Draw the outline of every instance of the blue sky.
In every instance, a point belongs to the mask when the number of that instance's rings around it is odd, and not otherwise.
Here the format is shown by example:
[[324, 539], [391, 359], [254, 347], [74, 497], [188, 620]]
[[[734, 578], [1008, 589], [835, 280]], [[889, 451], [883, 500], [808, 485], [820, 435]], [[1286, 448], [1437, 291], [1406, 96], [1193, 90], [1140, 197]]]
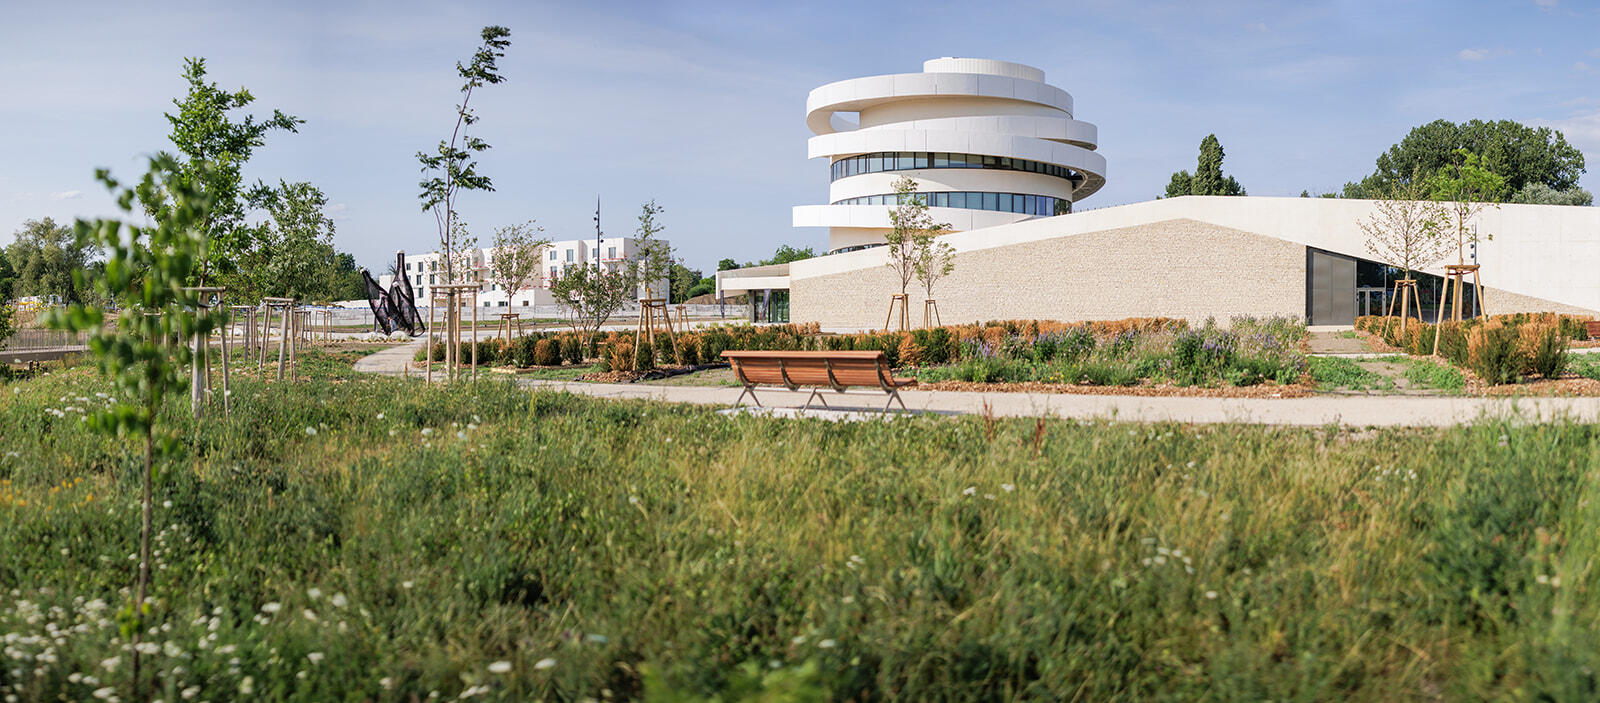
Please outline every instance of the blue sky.
[[1561, 128], [1591, 163], [1583, 187], [1600, 191], [1600, 3], [1574, 0], [1505, 0], [1501, 2], [1061, 2], [633, 3], [280, 2], [266, 3], [28, 3], [0, 0], [0, 133], [0, 243], [26, 219], [50, 216], [60, 221], [115, 212], [92, 173], [99, 166], [129, 178], [142, 171], [144, 156], [167, 146], [164, 113], [185, 87], [180, 75], [183, 56], [205, 56], [213, 81], [253, 91], [259, 114], [278, 108], [307, 120], [299, 134], [276, 134], [250, 164], [249, 178], [313, 181], [333, 202], [338, 246], [379, 272], [394, 250], [424, 251], [437, 246], [434, 220], [418, 209], [416, 153], [448, 135], [457, 96], [454, 63], [470, 54], [485, 23], [509, 26], [513, 42], [501, 66], [509, 81], [475, 96], [481, 136], [495, 147], [480, 162], [498, 191], [464, 195], [459, 211], [484, 240], [494, 226], [534, 219], [556, 238], [592, 236], [593, 199], [602, 196], [607, 234], [630, 232], [640, 204], [652, 198], [665, 207], [667, 234], [691, 267], [714, 269], [717, 258], [759, 259], [780, 244], [825, 247], [825, 231], [791, 227], [790, 206], [826, 201], [827, 166], [805, 158], [804, 100], [808, 90], [827, 82], [866, 75], [919, 71], [922, 60], [947, 55], [995, 58], [1035, 65], [1076, 99], [1077, 117], [1098, 124], [1109, 184], [1080, 208], [1144, 201], [1160, 193], [1172, 171], [1193, 167], [1199, 140], [1214, 131], [1226, 149], [1225, 168], [1255, 196], [1335, 189], [1370, 172], [1375, 157], [1414, 126], [1435, 119], [1511, 119]]

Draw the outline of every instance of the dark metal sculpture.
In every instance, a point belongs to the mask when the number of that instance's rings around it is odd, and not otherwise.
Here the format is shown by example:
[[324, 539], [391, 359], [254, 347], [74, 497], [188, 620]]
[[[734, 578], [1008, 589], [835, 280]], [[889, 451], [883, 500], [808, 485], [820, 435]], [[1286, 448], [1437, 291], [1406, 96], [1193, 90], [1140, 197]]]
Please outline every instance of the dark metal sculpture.
[[415, 305], [415, 298], [406, 272], [404, 252], [399, 252], [397, 256], [395, 281], [391, 285], [390, 290], [386, 292], [364, 267], [362, 272], [368, 295], [368, 300], [375, 317], [375, 326], [385, 334], [390, 334], [397, 330], [403, 330], [412, 336], [423, 334], [426, 328]]

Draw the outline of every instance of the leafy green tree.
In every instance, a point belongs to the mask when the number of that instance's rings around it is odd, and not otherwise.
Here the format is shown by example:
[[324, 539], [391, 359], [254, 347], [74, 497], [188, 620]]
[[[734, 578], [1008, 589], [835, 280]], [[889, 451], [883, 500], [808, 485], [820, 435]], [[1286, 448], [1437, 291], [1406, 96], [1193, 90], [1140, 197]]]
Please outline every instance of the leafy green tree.
[[58, 296], [66, 303], [84, 302], [90, 293], [87, 285], [75, 282], [74, 272], [82, 272], [94, 268], [92, 260], [101, 252], [94, 242], [77, 240], [69, 227], [57, 225], [52, 218], [47, 217], [40, 220], [26, 220], [16, 234], [16, 240], [6, 252], [7, 267], [15, 267], [15, 274], [8, 295], [0, 295], [0, 299], [12, 296]]
[[488, 267], [491, 278], [506, 293], [508, 305], [515, 293], [522, 291], [537, 275], [541, 263], [540, 254], [552, 241], [539, 235], [544, 231], [531, 220], [525, 223], [496, 228], [492, 240], [492, 252]]
[[156, 423], [167, 395], [182, 392], [188, 382], [184, 369], [194, 361], [186, 345], [167, 345], [168, 338], [186, 339], [208, 334], [224, 322], [223, 309], [201, 312], [199, 294], [183, 288], [200, 275], [208, 260], [208, 223], [214, 222], [212, 208], [217, 198], [204, 186], [215, 177], [204, 162], [181, 162], [164, 153], [151, 159], [150, 169], [135, 187], [125, 188], [102, 169], [96, 177], [115, 193], [119, 208], [131, 214], [135, 202], [164, 202], [152, 226], [126, 225], [118, 220], [77, 221], [76, 233], [79, 240], [95, 242], [109, 252], [104, 273], [93, 281], [103, 296], [118, 303], [121, 312], [109, 320], [101, 308], [75, 304], [48, 317], [52, 328], [90, 332], [88, 348], [115, 392], [109, 404], [87, 418], [92, 428], [121, 437], [138, 438], [143, 448], [140, 543], [136, 584], [132, 604], [119, 615], [121, 633], [132, 640], [130, 699], [148, 699], [142, 675], [139, 643], [150, 624], [151, 611], [146, 601], [150, 580], [152, 513], [156, 458], [177, 459], [184, 445], [172, 431], [157, 432]]
[[689, 268], [679, 261], [672, 264], [669, 279], [672, 290], [672, 297], [675, 302], [682, 303], [692, 296], [690, 292], [706, 279], [700, 270]]
[[509, 45], [510, 30], [500, 26], [487, 26], [480, 31], [482, 43], [467, 64], [456, 63], [458, 74], [463, 80], [460, 104], [456, 106], [457, 121], [449, 139], [440, 141], [435, 153], [418, 152], [417, 156], [426, 177], [419, 183], [422, 211], [435, 214], [447, 284], [456, 282], [458, 263], [456, 251], [459, 247], [458, 234], [463, 230], [456, 209], [458, 193], [464, 190], [493, 191], [492, 179], [477, 172], [476, 155], [491, 148], [483, 139], [468, 134], [468, 129], [479, 120], [469, 105], [475, 90], [485, 85], [502, 83], [505, 79], [498, 71], [497, 62]]
[[783, 264], [816, 257], [813, 247], [798, 248], [785, 244], [778, 247], [773, 257], [762, 261], [760, 265]]
[[1482, 239], [1492, 239], [1492, 234], [1479, 232], [1472, 222], [1485, 207], [1497, 206], [1499, 195], [1505, 191], [1505, 179], [1484, 166], [1482, 159], [1476, 154], [1462, 149], [1457, 151], [1455, 161], [1440, 169], [1426, 182], [1433, 200], [1445, 203], [1446, 212], [1445, 227], [1458, 249], [1458, 263], [1465, 263], [1466, 246], [1475, 245]]
[[5, 248], [0, 247], [0, 305], [11, 300], [15, 282], [15, 271], [10, 262]]
[[724, 258], [718, 261], [717, 271], [725, 271], [739, 268], [739, 266], [735, 260], [731, 258]]
[[1220, 142], [1213, 133], [1201, 140], [1197, 168], [1192, 175], [1186, 170], [1173, 173], [1165, 192], [1165, 197], [1178, 197], [1184, 195], [1207, 195], [1240, 196], [1246, 195], [1245, 189], [1231, 176], [1225, 176], [1222, 171], [1224, 152]]
[[258, 285], [255, 294], [284, 296], [306, 301], [327, 301], [337, 285], [336, 252], [331, 243], [336, 229], [333, 219], [326, 212], [327, 199], [319, 189], [307, 182], [281, 183], [264, 202], [272, 220], [264, 230], [259, 249], [263, 265], [256, 271], [249, 272]]
[[585, 345], [590, 344], [594, 336], [605, 323], [628, 303], [636, 299], [638, 287], [636, 267], [620, 265], [613, 267], [574, 266], [562, 271], [551, 284], [551, 293], [559, 305], [568, 312], [575, 331], [583, 338]]
[[955, 265], [955, 251], [951, 245], [935, 236], [918, 237], [916, 252], [914, 252], [913, 267], [917, 279], [925, 291], [925, 300], [933, 300], [932, 290], [938, 281], [953, 272]]
[[1558, 192], [1575, 189], [1585, 169], [1584, 154], [1567, 142], [1562, 132], [1546, 127], [1533, 128], [1510, 120], [1489, 121], [1473, 120], [1459, 124], [1440, 119], [1414, 128], [1403, 139], [1377, 158], [1375, 171], [1360, 182], [1345, 184], [1344, 197], [1382, 198], [1397, 184], [1408, 182], [1416, 177], [1426, 180], [1439, 171], [1458, 162], [1457, 152], [1463, 150], [1478, 156], [1483, 169], [1499, 175], [1504, 182], [1501, 192], [1493, 194], [1497, 200], [1507, 200], [1533, 183], [1541, 183]]
[[[178, 114], [165, 114], [173, 129], [169, 137], [177, 154], [164, 153], [177, 165], [179, 179], [205, 192], [214, 203], [198, 227], [211, 240], [206, 251], [207, 258], [197, 270], [193, 283], [220, 280], [231, 287], [241, 285], [236, 279], [240, 261], [256, 246], [263, 230], [246, 222], [247, 210], [260, 206], [270, 191], [258, 181], [254, 188], [244, 186], [242, 170], [256, 149], [264, 145], [267, 134], [277, 129], [293, 133], [304, 121], [275, 109], [271, 118], [260, 120], [246, 115], [241, 122], [232, 120], [230, 112], [248, 107], [256, 99], [246, 88], [230, 93], [207, 81], [205, 59], [186, 57], [184, 77], [190, 85], [185, 98], [173, 101]], [[141, 202], [151, 218], [162, 219], [166, 209], [173, 206], [164, 190], [140, 194]]]

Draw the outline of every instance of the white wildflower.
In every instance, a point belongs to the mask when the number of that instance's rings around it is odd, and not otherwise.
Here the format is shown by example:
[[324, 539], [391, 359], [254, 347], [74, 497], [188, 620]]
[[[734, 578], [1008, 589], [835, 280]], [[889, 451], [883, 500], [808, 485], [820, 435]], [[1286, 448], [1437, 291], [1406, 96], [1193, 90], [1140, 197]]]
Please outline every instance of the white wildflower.
[[313, 600], [317, 600], [321, 598], [323, 594], [317, 587], [313, 587], [307, 590], [308, 596]]
[[976, 487], [969, 486], [962, 491], [962, 494], [966, 496], [973, 496], [976, 492]]
[[401, 583], [402, 588], [407, 589], [411, 589], [414, 585], [413, 581], [406, 580]]
[[336, 607], [341, 608], [347, 607], [348, 603], [346, 596], [341, 593], [335, 593], [329, 601]]
[[279, 612], [282, 606], [277, 602], [268, 602], [261, 607], [261, 611], [265, 613], [272, 614]]
[[488, 665], [488, 669], [491, 673], [502, 674], [509, 672], [512, 667], [511, 663], [508, 661], [497, 661]]
[[1006, 492], [1012, 492], [1015, 490], [1015, 486], [1013, 484], [1005, 483], [1001, 484], [1001, 488]]
[[101, 661], [102, 667], [109, 672], [110, 671], [115, 671], [120, 663], [120, 656], [114, 656]]
[[818, 643], [819, 648], [828, 649], [834, 648], [837, 644], [836, 640], [830, 639], [825, 639]]
[[1207, 599], [1215, 599], [1219, 596], [1216, 591], [1208, 590], [1204, 594]]
[[311, 652], [306, 655], [307, 660], [314, 664], [318, 663], [324, 658], [324, 654], [321, 652]]
[[309, 436], [313, 436], [317, 434], [317, 430], [314, 427], [308, 426], [305, 429], [305, 434]]
[[557, 662], [552, 658], [545, 658], [538, 661], [534, 666], [534, 670], [544, 670], [555, 666]]

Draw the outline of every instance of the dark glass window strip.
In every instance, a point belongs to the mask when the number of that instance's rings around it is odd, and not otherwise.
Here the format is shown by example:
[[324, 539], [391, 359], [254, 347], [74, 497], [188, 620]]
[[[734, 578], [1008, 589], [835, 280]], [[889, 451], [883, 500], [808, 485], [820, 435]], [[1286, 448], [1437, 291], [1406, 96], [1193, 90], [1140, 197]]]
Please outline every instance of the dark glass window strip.
[[[1039, 216], [1049, 216], [1071, 213], [1071, 201], [1056, 197], [1025, 194], [981, 192], [941, 192], [916, 193], [931, 207], [945, 207], [1018, 213]], [[833, 205], [897, 205], [901, 202], [897, 194], [884, 194], [863, 196], [836, 201]]]
[[939, 152], [878, 152], [848, 157], [834, 161], [831, 167], [831, 180], [868, 173], [920, 169], [965, 168], [1022, 171], [1036, 173], [1079, 182], [1082, 177], [1070, 169], [1062, 166], [1029, 160], [981, 155]]

